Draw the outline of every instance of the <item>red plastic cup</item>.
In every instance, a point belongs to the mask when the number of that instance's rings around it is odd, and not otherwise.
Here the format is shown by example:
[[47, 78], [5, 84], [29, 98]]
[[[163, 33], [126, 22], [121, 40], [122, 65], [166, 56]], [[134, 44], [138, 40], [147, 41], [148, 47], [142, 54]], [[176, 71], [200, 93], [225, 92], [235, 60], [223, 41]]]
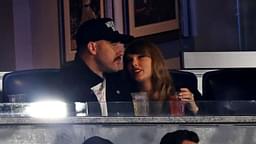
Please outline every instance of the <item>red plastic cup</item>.
[[178, 96], [171, 96], [169, 101], [169, 105], [170, 111], [171, 116], [177, 117], [180, 116], [184, 116], [185, 114], [185, 103], [179, 100]]

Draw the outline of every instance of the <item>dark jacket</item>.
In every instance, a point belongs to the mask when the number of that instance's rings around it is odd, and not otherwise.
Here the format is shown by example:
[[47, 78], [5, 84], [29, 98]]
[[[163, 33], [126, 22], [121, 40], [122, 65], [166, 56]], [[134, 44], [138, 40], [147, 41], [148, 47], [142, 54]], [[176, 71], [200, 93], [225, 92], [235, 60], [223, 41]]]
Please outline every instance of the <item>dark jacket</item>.
[[[90, 88], [94, 86], [103, 81], [103, 79], [97, 75], [92, 71], [89, 68], [82, 60], [78, 58], [74, 61], [64, 66], [61, 70], [61, 80], [62, 90], [64, 94], [66, 101], [71, 102], [89, 102], [89, 115], [101, 115], [100, 106], [94, 93]], [[132, 101], [131, 97], [126, 87], [126, 83], [124, 78], [122, 72], [110, 74], [105, 74], [106, 82], [106, 97], [108, 108], [108, 113], [111, 117], [111, 115], [126, 115], [133, 114], [133, 108], [131, 103]], [[126, 102], [130, 104], [126, 104], [110, 103], [112, 102]]]

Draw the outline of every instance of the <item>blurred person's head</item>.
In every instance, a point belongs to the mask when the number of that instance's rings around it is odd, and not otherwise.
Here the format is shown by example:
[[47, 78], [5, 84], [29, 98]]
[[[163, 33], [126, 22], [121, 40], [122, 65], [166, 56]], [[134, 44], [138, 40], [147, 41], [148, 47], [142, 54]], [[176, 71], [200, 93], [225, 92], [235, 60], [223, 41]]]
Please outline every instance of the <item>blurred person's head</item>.
[[153, 83], [154, 85], [153, 91], [159, 91], [160, 96], [159, 99], [163, 99], [174, 89], [171, 85], [171, 78], [168, 70], [165, 64], [164, 59], [160, 50], [156, 45], [144, 39], [140, 39], [134, 41], [128, 45], [125, 51], [124, 61], [125, 69], [128, 73], [130, 78], [139, 84], [142, 83]]
[[109, 18], [101, 18], [89, 20], [83, 23], [79, 28], [77, 32], [76, 37], [77, 49], [76, 58], [82, 58], [89, 67], [96, 73], [111, 72], [115, 72], [121, 70], [123, 67], [122, 59], [124, 52], [124, 43], [131, 41], [133, 37], [127, 35], [121, 34], [117, 31], [115, 29], [113, 20]]
[[199, 138], [197, 134], [195, 132], [187, 130], [176, 130], [178, 131], [171, 132], [164, 135], [161, 140], [160, 144], [198, 144], [199, 142]]
[[94, 136], [92, 137], [91, 137], [87, 139], [82, 143], [84, 144], [113, 144], [110, 140], [102, 138], [98, 136]]

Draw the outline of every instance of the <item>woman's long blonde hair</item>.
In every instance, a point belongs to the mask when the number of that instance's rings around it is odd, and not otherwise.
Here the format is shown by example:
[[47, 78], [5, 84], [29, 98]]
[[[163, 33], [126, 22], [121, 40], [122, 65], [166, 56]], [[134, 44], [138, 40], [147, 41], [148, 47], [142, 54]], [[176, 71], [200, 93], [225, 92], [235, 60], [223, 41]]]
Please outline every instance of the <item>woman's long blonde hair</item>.
[[152, 60], [152, 80], [151, 80], [153, 88], [151, 93], [156, 93], [158, 94], [158, 98], [154, 100], [158, 100], [162, 101], [166, 99], [170, 96], [174, 94], [174, 88], [173, 84], [172, 79], [167, 68], [165, 64], [164, 59], [160, 50], [156, 45], [144, 39], [140, 39], [134, 41], [130, 44], [127, 46], [124, 57], [124, 68], [127, 73], [128, 58], [127, 60], [129, 54], [137, 54], [147, 56], [151, 58]]

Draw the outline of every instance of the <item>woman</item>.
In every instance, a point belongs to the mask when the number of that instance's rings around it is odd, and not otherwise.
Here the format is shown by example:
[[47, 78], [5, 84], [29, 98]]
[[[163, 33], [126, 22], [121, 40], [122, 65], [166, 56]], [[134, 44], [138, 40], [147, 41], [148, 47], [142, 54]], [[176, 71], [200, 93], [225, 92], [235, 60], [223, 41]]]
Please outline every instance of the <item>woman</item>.
[[193, 95], [188, 88], [180, 88], [176, 94], [174, 86], [172, 83], [172, 80], [168, 71], [165, 65], [164, 59], [158, 47], [152, 43], [144, 39], [140, 39], [133, 42], [129, 44], [125, 52], [124, 59], [124, 68], [127, 73], [129, 78], [131, 81], [131, 92], [140, 91], [147, 92], [149, 100], [154, 103], [155, 101], [155, 105], [151, 105], [150, 109], [152, 114], [160, 113], [164, 113], [164, 102], [166, 102], [173, 98], [177, 94], [179, 100], [185, 103], [187, 109], [195, 115], [199, 110], [195, 102]]

